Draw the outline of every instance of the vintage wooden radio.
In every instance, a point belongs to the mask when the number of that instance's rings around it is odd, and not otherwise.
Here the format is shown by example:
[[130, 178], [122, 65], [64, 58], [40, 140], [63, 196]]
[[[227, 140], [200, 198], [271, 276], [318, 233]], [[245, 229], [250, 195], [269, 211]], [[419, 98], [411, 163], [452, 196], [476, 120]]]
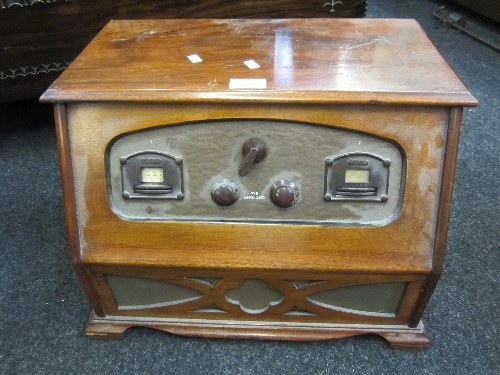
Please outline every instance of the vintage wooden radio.
[[299, 340], [331, 339], [366, 333], [380, 334], [396, 348], [420, 348], [429, 345], [421, 317], [442, 271], [462, 108], [477, 104], [414, 20], [350, 20], [304, 19], [300, 20], [171, 20], [110, 22], [41, 98], [55, 106], [64, 196], [73, 265], [94, 308], [85, 332], [90, 337], [118, 338], [130, 326], [146, 326], [178, 334], [218, 337]]

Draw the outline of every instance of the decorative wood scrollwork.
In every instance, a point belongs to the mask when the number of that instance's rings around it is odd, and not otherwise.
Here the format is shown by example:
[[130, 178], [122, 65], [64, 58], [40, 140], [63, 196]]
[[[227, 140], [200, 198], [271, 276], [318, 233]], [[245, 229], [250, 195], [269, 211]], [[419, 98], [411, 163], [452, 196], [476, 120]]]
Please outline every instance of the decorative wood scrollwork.
[[64, 61], [65, 62], [55, 63], [42, 64], [35, 66], [25, 66], [10, 68], [0, 71], [0, 80], [14, 79], [20, 77], [24, 77], [32, 75], [34, 76], [43, 74], [47, 74], [53, 72], [59, 72], [65, 70], [69, 66], [70, 62]]
[[28, 7], [37, 4], [49, 4], [59, 2], [74, 2], [77, 0], [0, 0], [0, 8], [3, 9], [9, 9], [15, 7]]
[[348, 282], [341, 283], [325, 280], [302, 280], [199, 278], [200, 277], [178, 278], [167, 280], [157, 280], [138, 277], [107, 275], [106, 279], [120, 314], [125, 314], [124, 310], [163, 309], [165, 314], [181, 314], [192, 317], [199, 317], [199, 314], [226, 313], [229, 318], [242, 318], [246, 314], [259, 315], [264, 318], [277, 317], [299, 318], [306, 317], [327, 321], [334, 320], [347, 314], [351, 316], [389, 318], [395, 317], [407, 284], [406, 282], [370, 282], [352, 285]]
[[252, 314], [257, 314], [265, 312], [270, 307], [278, 304], [282, 302], [284, 298], [284, 294], [277, 290], [270, 287], [265, 281], [257, 279], [248, 279], [241, 282], [238, 287], [226, 291], [225, 296], [226, 300], [231, 303], [239, 306], [244, 312]]

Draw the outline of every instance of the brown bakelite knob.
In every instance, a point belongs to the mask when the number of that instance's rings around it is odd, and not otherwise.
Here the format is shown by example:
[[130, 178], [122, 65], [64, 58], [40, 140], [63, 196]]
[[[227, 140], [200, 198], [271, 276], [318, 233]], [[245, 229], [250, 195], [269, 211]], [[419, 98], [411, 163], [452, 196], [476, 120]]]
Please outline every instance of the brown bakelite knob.
[[254, 164], [264, 160], [267, 155], [267, 147], [264, 141], [258, 138], [250, 138], [243, 144], [242, 148], [242, 152], [243, 158], [238, 173], [242, 177], [247, 175]]
[[238, 200], [239, 196], [239, 190], [237, 186], [233, 181], [227, 180], [223, 180], [222, 182], [216, 183], [211, 193], [212, 200], [217, 204], [221, 206], [230, 206]]
[[294, 182], [287, 180], [281, 180], [272, 185], [270, 192], [270, 197], [273, 203], [277, 206], [283, 208], [287, 208], [293, 205], [297, 201], [299, 194], [299, 190], [297, 186]]

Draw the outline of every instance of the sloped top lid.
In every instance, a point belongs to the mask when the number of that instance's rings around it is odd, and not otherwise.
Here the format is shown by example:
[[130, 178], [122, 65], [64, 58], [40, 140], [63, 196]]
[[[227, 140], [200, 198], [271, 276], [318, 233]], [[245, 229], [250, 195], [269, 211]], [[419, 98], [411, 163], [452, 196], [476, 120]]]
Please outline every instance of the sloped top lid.
[[368, 104], [477, 105], [476, 101], [440, 55], [415, 20], [358, 19], [286, 19], [282, 20], [151, 20], [111, 21], [42, 96], [41, 100], [47, 102], [90, 101], [149, 101], [153, 102], [178, 101], [193, 102], [222, 101], [347, 103]]

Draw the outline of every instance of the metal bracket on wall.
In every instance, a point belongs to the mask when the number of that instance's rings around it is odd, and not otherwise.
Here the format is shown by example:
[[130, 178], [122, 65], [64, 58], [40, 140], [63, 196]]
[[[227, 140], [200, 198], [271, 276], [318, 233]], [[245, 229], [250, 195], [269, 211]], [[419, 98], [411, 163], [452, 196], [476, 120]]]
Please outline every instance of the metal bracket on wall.
[[434, 28], [440, 27], [442, 25], [458, 32], [462, 31], [474, 38], [484, 43], [499, 52], [500, 52], [500, 44], [492, 40], [485, 35], [492, 32], [485, 29], [479, 27], [475, 27], [474, 30], [470, 27], [466, 27], [466, 19], [461, 15], [455, 12], [448, 10], [443, 6], [432, 12], [433, 16], [437, 17], [438, 19], [434, 24]]

